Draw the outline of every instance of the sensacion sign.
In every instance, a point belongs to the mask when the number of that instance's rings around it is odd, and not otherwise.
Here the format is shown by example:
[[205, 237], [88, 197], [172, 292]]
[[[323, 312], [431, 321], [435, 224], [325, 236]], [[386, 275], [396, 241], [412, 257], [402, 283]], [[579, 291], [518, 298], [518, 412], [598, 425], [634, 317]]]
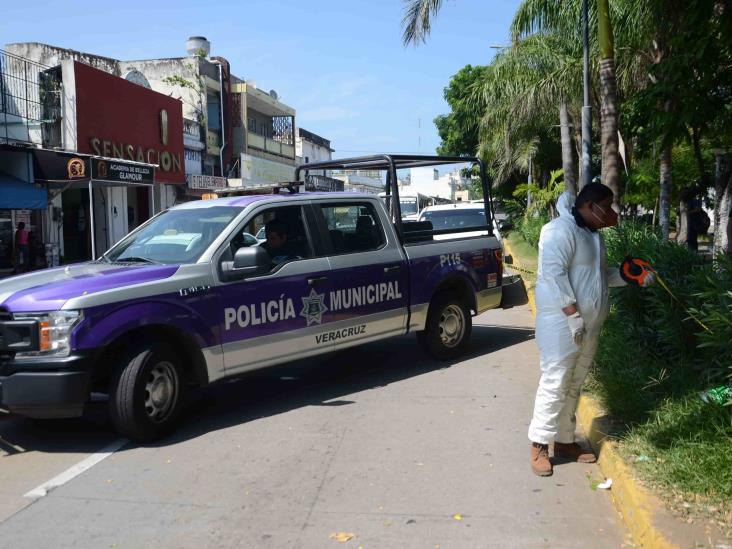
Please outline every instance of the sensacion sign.
[[154, 148], [147, 148], [137, 145], [100, 139], [96, 137], [92, 137], [89, 141], [92, 150], [96, 155], [111, 158], [116, 158], [126, 160], [130, 160], [143, 163], [156, 164], [165, 172], [177, 172], [181, 171], [181, 156], [180, 154]]

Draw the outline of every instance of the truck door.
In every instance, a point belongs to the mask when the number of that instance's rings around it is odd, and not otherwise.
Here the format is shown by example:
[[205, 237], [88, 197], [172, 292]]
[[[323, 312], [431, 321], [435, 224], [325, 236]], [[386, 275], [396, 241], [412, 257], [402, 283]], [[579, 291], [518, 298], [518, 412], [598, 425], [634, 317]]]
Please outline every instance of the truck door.
[[408, 298], [408, 269], [400, 243], [396, 241], [394, 231], [385, 231], [385, 213], [370, 201], [365, 199], [352, 201], [314, 202], [315, 214], [320, 218], [321, 230], [330, 242], [328, 257], [331, 268], [332, 287], [328, 302], [333, 317], [331, 327], [325, 337], [334, 342], [336, 349], [404, 333], [406, 329]]
[[[302, 205], [263, 208], [257, 211], [239, 228], [221, 251], [217, 261], [219, 265], [235, 254], [236, 249], [247, 246], [260, 246], [266, 249], [272, 261], [269, 272], [232, 281], [222, 280], [218, 288], [221, 307], [220, 328], [226, 375], [234, 374], [331, 350], [333, 345], [324, 345], [320, 336], [333, 317], [325, 301], [331, 288], [330, 270], [327, 258], [317, 254], [312, 232], [308, 227], [306, 210]], [[266, 240], [260, 242], [256, 236], [263, 227]]]

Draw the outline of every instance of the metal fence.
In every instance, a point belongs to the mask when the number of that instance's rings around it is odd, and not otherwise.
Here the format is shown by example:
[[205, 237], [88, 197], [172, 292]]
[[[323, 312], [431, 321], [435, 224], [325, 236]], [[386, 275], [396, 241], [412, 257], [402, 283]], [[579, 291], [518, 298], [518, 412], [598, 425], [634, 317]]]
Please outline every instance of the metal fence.
[[20, 141], [30, 140], [27, 128], [31, 125], [39, 126], [41, 123], [57, 121], [60, 117], [61, 108], [60, 101], [61, 80], [57, 70], [7, 52], [0, 49], [0, 139]]

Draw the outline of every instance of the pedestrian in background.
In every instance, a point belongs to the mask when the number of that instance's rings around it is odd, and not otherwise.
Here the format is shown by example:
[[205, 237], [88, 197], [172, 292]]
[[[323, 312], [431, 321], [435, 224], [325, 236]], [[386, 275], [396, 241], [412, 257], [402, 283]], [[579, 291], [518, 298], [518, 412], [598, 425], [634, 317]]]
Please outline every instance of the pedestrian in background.
[[[575, 442], [576, 412], [581, 387], [594, 358], [602, 325], [608, 313], [608, 287], [625, 285], [618, 267], [607, 268], [605, 246], [599, 229], [616, 225], [619, 217], [612, 207], [613, 194], [611, 189], [599, 183], [591, 183], [583, 187], [576, 199], [569, 193], [564, 193], [556, 203], [560, 215], [542, 228], [539, 244], [539, 269], [535, 293], [537, 310], [536, 321], [536, 339], [540, 353], [541, 376], [528, 435], [531, 442], [531, 468], [538, 476], [549, 476], [554, 472], [549, 456], [549, 444], [554, 443], [554, 455], [585, 463], [592, 463], [597, 458]], [[649, 276], [646, 285], [654, 282]]]
[[21, 221], [18, 223], [14, 238], [14, 242], [16, 262], [16, 272], [21, 273], [26, 271], [28, 267], [29, 255], [29, 242], [28, 233], [25, 228], [25, 223]]
[[694, 187], [684, 192], [682, 198], [686, 204], [687, 214], [687, 234], [686, 243], [689, 249], [694, 251], [698, 251], [698, 236], [706, 234], [709, 227], [708, 218], [702, 208], [702, 202], [698, 197], [698, 188]]

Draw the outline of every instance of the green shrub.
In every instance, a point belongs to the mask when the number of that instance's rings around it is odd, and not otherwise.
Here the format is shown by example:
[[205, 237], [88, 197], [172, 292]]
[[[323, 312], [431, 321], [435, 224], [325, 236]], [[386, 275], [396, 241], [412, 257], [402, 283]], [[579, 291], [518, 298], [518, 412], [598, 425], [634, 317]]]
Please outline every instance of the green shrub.
[[[720, 256], [713, 263], [705, 262], [700, 256], [673, 242], [665, 241], [649, 227], [633, 222], [625, 222], [605, 235], [609, 265], [618, 264], [628, 255], [647, 259], [674, 295], [670, 296], [660, 283], [646, 289], [630, 286], [612, 290], [610, 315], [604, 326], [591, 383], [592, 390], [599, 395], [610, 413], [627, 425], [642, 422], [666, 400], [683, 398], [715, 385], [727, 382], [732, 370], [732, 259]], [[697, 318], [709, 331], [696, 322], [691, 315]], [[732, 417], [732, 406], [726, 411]]]
[[[623, 451], [632, 460], [645, 455], [636, 465], [645, 481], [674, 494], [679, 491], [692, 500], [700, 494], [706, 501], [728, 505], [732, 495], [732, 407], [704, 403], [698, 393], [712, 386], [730, 382], [732, 373], [732, 257], [718, 257], [711, 263], [676, 243], [665, 241], [646, 226], [629, 221], [606, 233], [609, 264], [619, 264], [626, 255], [648, 259], [676, 298], [671, 297], [660, 283], [646, 289], [629, 286], [612, 290], [611, 312], [604, 326], [588, 388], [599, 396], [613, 420], [616, 435], [621, 437]], [[702, 327], [691, 315], [697, 318], [706, 328]]]
[[534, 248], [538, 248], [538, 245], [541, 228], [550, 220], [546, 214], [538, 214], [540, 215], [529, 217], [525, 216], [520, 221], [517, 227], [518, 231], [526, 241], [528, 243]]

